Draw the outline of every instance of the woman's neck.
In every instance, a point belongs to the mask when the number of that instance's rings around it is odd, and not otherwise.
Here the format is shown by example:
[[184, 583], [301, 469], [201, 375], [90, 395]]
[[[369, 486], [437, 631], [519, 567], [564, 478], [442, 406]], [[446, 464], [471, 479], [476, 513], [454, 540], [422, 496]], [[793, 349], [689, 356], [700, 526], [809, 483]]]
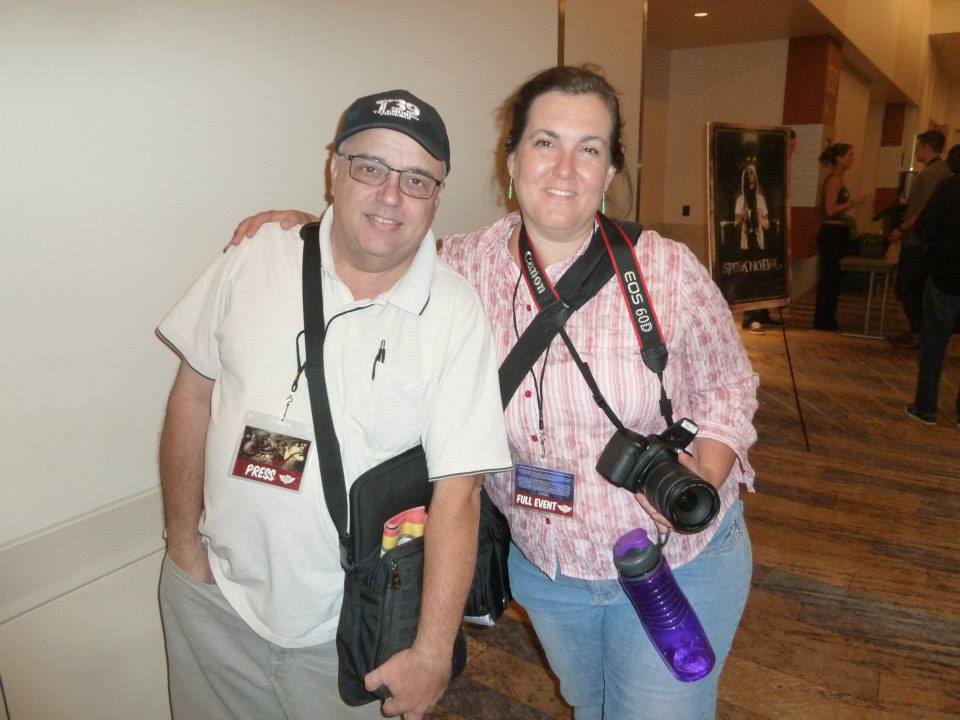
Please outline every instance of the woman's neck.
[[525, 224], [517, 224], [510, 240], [510, 249], [512, 255], [519, 265], [519, 234], [522, 225], [525, 229], [530, 243], [541, 265], [545, 268], [564, 261], [574, 256], [587, 240], [592, 236], [594, 229], [594, 222], [592, 218], [590, 223], [565, 235], [543, 233]]

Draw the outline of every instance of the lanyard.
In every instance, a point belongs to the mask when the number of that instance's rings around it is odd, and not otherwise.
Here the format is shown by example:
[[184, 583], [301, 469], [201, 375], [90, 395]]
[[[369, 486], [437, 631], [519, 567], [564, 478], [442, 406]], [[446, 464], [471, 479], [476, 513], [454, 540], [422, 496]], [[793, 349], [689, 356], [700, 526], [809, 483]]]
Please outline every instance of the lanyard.
[[[661, 392], [659, 408], [668, 426], [673, 425], [672, 404], [665, 391], [663, 376], [668, 357], [667, 349], [630, 240], [622, 228], [599, 212], [596, 217], [596, 228], [585, 253], [571, 266], [558, 283], [562, 285], [569, 275], [585, 275], [583, 267], [589, 264], [595, 267], [598, 255], [611, 264], [628, 311], [644, 364], [657, 376]], [[575, 307], [581, 307], [586, 300], [581, 294], [574, 300], [567, 300], [549, 280], [530, 243], [525, 227], [521, 224], [518, 247], [522, 275], [539, 312], [535, 322], [543, 315], [559, 318], [559, 334], [588, 385], [597, 404], [618, 430], [624, 430], [624, 425], [607, 403], [588, 366], [582, 359], [562, 326]]]

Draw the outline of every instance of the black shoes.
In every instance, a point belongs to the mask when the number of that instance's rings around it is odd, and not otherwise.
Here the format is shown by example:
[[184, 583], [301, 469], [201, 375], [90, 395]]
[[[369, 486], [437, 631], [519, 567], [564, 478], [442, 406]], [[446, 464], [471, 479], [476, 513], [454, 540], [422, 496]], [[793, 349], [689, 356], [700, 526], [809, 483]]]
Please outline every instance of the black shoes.
[[[905, 414], [910, 418], [925, 425], [932, 426], [936, 425], [936, 413], [928, 413], [920, 411], [916, 405], [912, 404], [907, 404], [905, 407]], [[958, 426], [960, 426], [960, 422], [958, 422]]]

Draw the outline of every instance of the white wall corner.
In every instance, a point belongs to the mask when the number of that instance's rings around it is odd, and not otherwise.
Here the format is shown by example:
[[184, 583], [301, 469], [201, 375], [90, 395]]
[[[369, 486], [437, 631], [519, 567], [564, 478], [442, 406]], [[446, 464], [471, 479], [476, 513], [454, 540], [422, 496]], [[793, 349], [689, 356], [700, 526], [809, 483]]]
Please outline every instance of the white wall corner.
[[164, 548], [161, 494], [156, 487], [52, 527], [34, 533], [0, 547], [0, 625], [157, 552]]

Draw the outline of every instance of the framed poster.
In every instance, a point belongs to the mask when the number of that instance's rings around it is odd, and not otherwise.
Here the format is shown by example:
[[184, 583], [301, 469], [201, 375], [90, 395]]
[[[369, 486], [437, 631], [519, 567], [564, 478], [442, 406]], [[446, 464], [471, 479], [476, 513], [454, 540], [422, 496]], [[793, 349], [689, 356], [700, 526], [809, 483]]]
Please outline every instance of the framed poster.
[[708, 123], [709, 266], [714, 279], [731, 308], [737, 310], [780, 307], [790, 304], [790, 259], [788, 196], [788, 128]]

